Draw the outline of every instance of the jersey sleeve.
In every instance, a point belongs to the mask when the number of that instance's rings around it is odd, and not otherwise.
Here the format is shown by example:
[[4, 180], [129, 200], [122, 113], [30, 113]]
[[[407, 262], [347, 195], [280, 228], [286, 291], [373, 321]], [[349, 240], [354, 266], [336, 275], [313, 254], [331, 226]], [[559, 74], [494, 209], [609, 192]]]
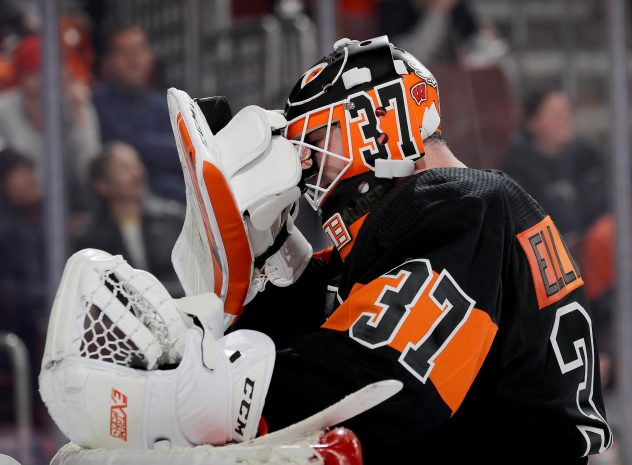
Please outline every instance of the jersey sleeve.
[[[310, 261], [303, 273], [295, 283], [286, 287], [279, 287], [268, 284], [264, 291], [260, 293], [247, 305], [246, 309], [234, 325], [234, 329], [250, 329], [263, 332], [272, 338], [277, 348], [284, 347], [289, 340], [297, 336], [317, 329], [325, 321], [325, 304], [327, 288], [327, 284], [330, 278], [325, 261], [315, 256]], [[309, 299], [304, 298], [309, 295]]]
[[[349, 393], [371, 382], [394, 378], [404, 382], [404, 390], [392, 399], [359, 417], [350, 425], [365, 441], [378, 437], [381, 444], [402, 441], [402, 430], [413, 437], [437, 427], [447, 420], [458, 410], [487, 356], [497, 331], [501, 298], [506, 236], [502, 194], [488, 196], [443, 196], [443, 200], [424, 203], [422, 212], [397, 220], [398, 228], [407, 231], [400, 241], [406, 245], [394, 244], [389, 237], [379, 236], [370, 239], [362, 253], [366, 263], [350, 254], [359, 279], [321, 329], [294, 342], [291, 350], [279, 354], [266, 406], [271, 425], [282, 426], [323, 408]], [[299, 408], [278, 405], [300, 396]], [[376, 266], [385, 270], [372, 279]], [[406, 425], [405, 430], [391, 425]]]

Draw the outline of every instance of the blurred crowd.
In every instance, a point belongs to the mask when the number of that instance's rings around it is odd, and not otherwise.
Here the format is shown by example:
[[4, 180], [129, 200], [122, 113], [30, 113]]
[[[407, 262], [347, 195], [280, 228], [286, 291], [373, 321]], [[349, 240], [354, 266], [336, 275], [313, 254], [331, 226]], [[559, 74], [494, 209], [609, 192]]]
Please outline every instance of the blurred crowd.
[[[62, 104], [62, 147], [65, 195], [67, 208], [68, 253], [87, 247], [103, 249], [113, 254], [123, 254], [134, 267], [148, 270], [159, 277], [173, 295], [181, 297], [182, 291], [170, 262], [171, 249], [180, 232], [184, 217], [184, 185], [168, 113], [165, 92], [154, 87], [155, 56], [145, 32], [137, 25], [118, 22], [104, 26], [101, 53], [97, 55], [93, 43], [90, 18], [82, 8], [72, 8], [60, 21]], [[1, 1], [0, 7], [0, 41], [0, 330], [18, 334], [29, 350], [32, 379], [36, 379], [42, 354], [48, 314], [46, 263], [46, 226], [43, 207], [48, 179], [42, 105], [44, 88], [42, 75], [43, 53], [37, 18], [19, 2]], [[11, 398], [11, 377], [0, 376], [0, 388], [4, 398]], [[46, 420], [34, 389], [33, 397], [36, 407], [36, 424], [41, 426]], [[1, 419], [11, 420], [14, 402], [0, 406]], [[1, 373], [10, 373], [8, 360], [1, 354], [0, 367]]]
[[[63, 155], [68, 216], [68, 253], [90, 246], [125, 256], [132, 265], [154, 273], [176, 297], [183, 294], [170, 263], [170, 251], [181, 229], [184, 216], [184, 184], [169, 119], [165, 90], [170, 83], [161, 83], [156, 55], [146, 32], [137, 24], [108, 20], [106, 2], [73, 2], [74, 7], [65, 10], [60, 23], [62, 82]], [[0, 331], [16, 332], [29, 346], [34, 375], [38, 372], [48, 309], [46, 299], [46, 226], [43, 216], [44, 192], [48, 181], [46, 151], [43, 138], [42, 85], [43, 56], [38, 17], [32, 1], [0, 0]], [[510, 105], [502, 117], [512, 130], [503, 137], [497, 162], [475, 167], [502, 169], [515, 178], [550, 213], [582, 270], [597, 319], [598, 336], [604, 358], [604, 384], [612, 386], [610, 321], [614, 285], [613, 216], [608, 212], [606, 152], [576, 134], [573, 101], [563, 89], [546, 83], [523, 99], [508, 95], [521, 110], [518, 118]], [[467, 0], [343, 0], [338, 3], [337, 35], [362, 38], [385, 34], [418, 57], [437, 74], [446, 113], [462, 108], [463, 102], [449, 103], [452, 88], [457, 96], [460, 83], [450, 88], [449, 79], [442, 80], [441, 74], [454, 75], [454, 69], [479, 70], [500, 69], [509, 47], [490, 22], [477, 16]], [[299, 1], [246, 2], [234, 0], [232, 13], [236, 18], [291, 10]], [[446, 114], [444, 127], [447, 140], [459, 131]], [[315, 15], [317, 0], [302, 3], [307, 14]], [[0, 413], [5, 421], [11, 417], [10, 406], [1, 406]], [[9, 389], [10, 378], [1, 376], [0, 389]], [[478, 115], [469, 113], [464, 116], [473, 122]], [[456, 153], [467, 162], [468, 153]], [[0, 369], [8, 371], [6, 360]]]

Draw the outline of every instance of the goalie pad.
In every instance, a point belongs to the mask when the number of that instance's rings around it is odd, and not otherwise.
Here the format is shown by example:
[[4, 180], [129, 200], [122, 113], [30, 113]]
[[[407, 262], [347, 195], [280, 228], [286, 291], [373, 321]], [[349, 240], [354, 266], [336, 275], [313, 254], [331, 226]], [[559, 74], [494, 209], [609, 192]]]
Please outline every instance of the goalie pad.
[[[90, 249], [76, 253], [68, 261], [51, 314], [40, 378], [40, 393], [57, 425], [74, 442], [87, 448], [151, 448], [157, 440], [166, 440], [175, 446], [185, 446], [247, 440], [255, 436], [273, 369], [275, 354], [274, 345], [268, 337], [255, 331], [237, 331], [216, 341], [218, 318], [222, 313], [222, 303], [217, 297], [199, 296], [178, 301], [172, 299], [156, 278], [148, 273], [131, 268], [121, 257]], [[199, 327], [180, 311], [190, 311]]]
[[[186, 185], [187, 209], [184, 227], [172, 253], [172, 262], [187, 295], [214, 292], [224, 301], [226, 328], [243, 310], [244, 303], [263, 287], [255, 275], [265, 273], [265, 266], [255, 270], [254, 260], [273, 245], [280, 230], [287, 225], [278, 223], [278, 218], [284, 216], [300, 196], [298, 185], [301, 175], [300, 161], [293, 145], [283, 137], [272, 134], [286, 126], [286, 120], [281, 114], [253, 106], [246, 107], [231, 119], [217, 134], [213, 134], [201, 109], [185, 92], [173, 88], [168, 91], [168, 104]], [[300, 275], [311, 257], [311, 247], [298, 230], [289, 225], [287, 230], [294, 234], [293, 249], [283, 251], [285, 256], [293, 255], [290, 265], [281, 268]], [[268, 278], [275, 279], [274, 272]]]

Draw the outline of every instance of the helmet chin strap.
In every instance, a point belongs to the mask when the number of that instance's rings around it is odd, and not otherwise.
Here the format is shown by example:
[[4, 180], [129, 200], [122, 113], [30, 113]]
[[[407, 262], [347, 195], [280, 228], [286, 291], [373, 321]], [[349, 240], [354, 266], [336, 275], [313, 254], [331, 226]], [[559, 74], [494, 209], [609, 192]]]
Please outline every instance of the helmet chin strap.
[[375, 162], [375, 177], [380, 178], [386, 178], [388, 179], [404, 177], [414, 174], [415, 169], [414, 160], [410, 159], [399, 160], [383, 159], [377, 159]]

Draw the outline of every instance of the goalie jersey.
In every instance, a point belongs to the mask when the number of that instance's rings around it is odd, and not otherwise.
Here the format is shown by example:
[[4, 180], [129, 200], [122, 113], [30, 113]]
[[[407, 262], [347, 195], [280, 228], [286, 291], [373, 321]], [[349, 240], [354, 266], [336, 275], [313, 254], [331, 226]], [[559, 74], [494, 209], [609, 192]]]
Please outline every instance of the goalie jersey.
[[[404, 389], [398, 395], [347, 423], [361, 439], [366, 463], [408, 463], [416, 457], [419, 464], [479, 457], [491, 463], [557, 459], [559, 463], [581, 463], [586, 455], [605, 451], [613, 438], [604, 413], [594, 330], [580, 272], [550, 217], [513, 180], [500, 172], [458, 168], [439, 168], [425, 171], [400, 181], [367, 216], [344, 263], [335, 251], [327, 260], [315, 257], [299, 280], [287, 289], [270, 286], [249, 305], [238, 325], [266, 331], [277, 342], [277, 360], [263, 415], [272, 430], [284, 427], [322, 409], [370, 382], [392, 378], [404, 381]], [[327, 312], [329, 294], [335, 293], [333, 311]]]

